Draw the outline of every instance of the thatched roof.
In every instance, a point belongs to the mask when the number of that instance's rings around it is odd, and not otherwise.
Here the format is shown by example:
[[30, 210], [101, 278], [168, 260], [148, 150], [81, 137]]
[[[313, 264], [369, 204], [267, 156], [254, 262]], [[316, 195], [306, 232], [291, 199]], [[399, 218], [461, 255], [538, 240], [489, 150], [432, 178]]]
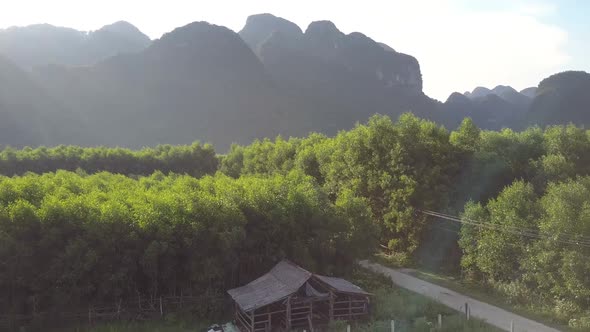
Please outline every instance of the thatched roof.
[[345, 279], [318, 275], [313, 275], [318, 279], [326, 284], [330, 287], [339, 292], [353, 294], [368, 295], [372, 295], [365, 291], [358, 286], [353, 284]]
[[[242, 310], [248, 311], [268, 305], [284, 299], [298, 291], [312, 277], [317, 279], [336, 291], [350, 294], [371, 295], [359, 287], [343, 279], [316, 275], [286, 260], [283, 260], [274, 266], [268, 273], [245, 285], [228, 291], [229, 294]], [[310, 286], [305, 290], [309, 295], [325, 296]]]
[[249, 311], [278, 301], [285, 298], [294, 293], [305, 284], [312, 274], [298, 266], [285, 260], [283, 260], [276, 265], [266, 274], [251, 282], [244, 286], [227, 291], [237, 304], [245, 311]]

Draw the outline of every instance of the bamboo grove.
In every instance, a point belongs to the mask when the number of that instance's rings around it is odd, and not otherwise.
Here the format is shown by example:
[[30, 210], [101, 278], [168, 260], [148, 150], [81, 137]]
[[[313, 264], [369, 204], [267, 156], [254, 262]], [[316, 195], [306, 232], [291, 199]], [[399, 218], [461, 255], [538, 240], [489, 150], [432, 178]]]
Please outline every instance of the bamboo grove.
[[[16, 150], [5, 148], [0, 157], [0, 221], [0, 291], [6, 295], [0, 302], [1, 311], [19, 313], [51, 310], [141, 295], [154, 297], [182, 293], [220, 298], [226, 289], [249, 280], [285, 256], [313, 270], [328, 273], [345, 271], [357, 259], [383, 249], [403, 264], [428, 262], [461, 273], [463, 277], [504, 292], [515, 302], [531, 301], [573, 326], [590, 327], [590, 264], [584, 259], [590, 252], [590, 132], [574, 126], [533, 127], [523, 131], [481, 131], [467, 118], [454, 132], [406, 113], [395, 122], [384, 116], [373, 116], [367, 123], [330, 137], [314, 133], [305, 138], [258, 140], [247, 146], [234, 145], [226, 155], [216, 155], [210, 145], [164, 146], [136, 151], [123, 149], [64, 147]], [[418, 212], [422, 210], [442, 211], [474, 222], [456, 228], [456, 233], [441, 233], [436, 219]], [[210, 315], [223, 309], [204, 305], [197, 314]]]

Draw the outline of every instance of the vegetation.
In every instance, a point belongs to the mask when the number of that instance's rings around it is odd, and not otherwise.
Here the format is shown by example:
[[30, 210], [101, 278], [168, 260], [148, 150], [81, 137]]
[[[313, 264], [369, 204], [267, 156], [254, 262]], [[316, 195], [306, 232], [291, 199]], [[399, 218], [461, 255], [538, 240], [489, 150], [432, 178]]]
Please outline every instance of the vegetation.
[[[216, 157], [210, 145], [165, 146], [137, 151], [121, 149], [61, 147], [17, 150], [5, 149], [0, 155], [0, 170], [11, 177], [0, 177], [0, 290], [7, 295], [0, 303], [2, 311], [13, 313], [42, 312], [109, 302], [138, 295], [150, 297], [183, 293], [218, 300], [225, 290], [258, 276], [280, 258], [287, 257], [312, 270], [328, 274], [348, 273], [354, 260], [380, 249], [401, 264], [422, 264], [437, 269], [456, 272], [469, 281], [505, 294], [513, 303], [532, 303], [556, 321], [584, 330], [590, 325], [590, 266], [585, 258], [590, 252], [590, 211], [590, 132], [574, 126], [533, 127], [521, 132], [480, 130], [468, 118], [453, 132], [407, 113], [394, 122], [383, 116], [373, 116], [368, 123], [330, 137], [315, 133], [305, 138], [259, 140], [247, 146], [234, 145], [226, 155]], [[438, 220], [422, 213], [428, 209], [463, 217], [444, 233]], [[211, 305], [193, 308], [194, 316], [211, 318], [223, 311], [224, 301], [217, 300]], [[380, 313], [378, 308], [374, 321], [382, 321], [389, 315], [407, 315], [401, 312]], [[432, 318], [420, 309], [407, 316]], [[384, 303], [383, 310], [400, 307]]]
[[590, 234], [590, 224], [587, 218], [590, 201], [590, 177], [582, 177], [559, 183], [550, 183], [542, 196], [535, 194], [532, 184], [519, 181], [503, 190], [497, 199], [491, 200], [486, 206], [471, 203], [466, 206], [464, 218], [474, 219], [481, 223], [494, 226], [483, 229], [476, 224], [463, 226], [460, 244], [465, 253], [462, 259], [462, 267], [468, 277], [484, 280], [508, 298], [510, 302], [520, 305], [525, 305], [539, 312], [551, 311], [559, 320], [567, 321], [570, 326], [585, 329], [590, 328], [590, 282], [587, 276], [590, 272], [587, 257], [590, 252], [590, 246], [586, 234]]
[[[467, 332], [471, 331], [486, 332], [498, 332], [500, 331], [476, 319], [466, 320], [464, 315], [428, 298], [394, 286], [389, 278], [359, 267], [356, 267], [347, 272], [347, 278], [373, 293], [373, 311], [368, 321], [357, 323], [351, 328], [355, 331], [390, 332], [390, 320], [396, 321], [396, 331], [429, 331], [437, 325], [438, 314], [443, 315], [443, 328], [436, 331]], [[161, 321], [137, 322], [114, 322], [101, 324], [91, 327], [84, 326], [72, 328], [66, 332], [132, 332], [137, 331], [160, 332], [178, 332], [204, 330], [207, 325], [202, 322], [190, 320], [190, 316], [183, 317], [170, 316]], [[329, 331], [342, 332], [346, 330], [346, 322], [335, 322], [329, 327]]]
[[308, 176], [296, 171], [287, 174], [266, 177], [248, 176], [235, 180], [221, 174], [199, 180], [188, 176], [155, 174], [137, 179], [106, 173], [88, 175], [60, 171], [41, 175], [30, 174], [20, 177], [0, 177], [0, 290], [4, 296], [1, 303], [2, 311], [19, 313], [78, 308], [91, 304], [111, 303], [139, 294], [150, 297], [183, 293], [203, 296], [203, 305], [193, 313], [202, 317], [213, 317], [223, 311], [223, 302], [210, 300], [219, 297], [227, 289], [254, 277], [281, 257], [289, 257], [316, 270], [327, 270], [352, 264], [353, 258], [366, 253], [371, 246], [366, 234], [373, 234], [363, 201], [351, 197], [331, 203], [323, 190]]
[[387, 117], [378, 116], [372, 117], [367, 125], [359, 125], [352, 130], [340, 132], [335, 138], [329, 138], [315, 134], [305, 139], [291, 139], [287, 141], [279, 137], [276, 141], [263, 140], [246, 147], [233, 146], [221, 163], [221, 171], [231, 176], [254, 174], [284, 174], [295, 169], [314, 177], [318, 184], [322, 186], [333, 200], [337, 202], [348, 197], [354, 197], [367, 203], [370, 209], [371, 218], [379, 228], [379, 239], [381, 244], [399, 254], [401, 260], [406, 260], [418, 245], [425, 218], [415, 213], [417, 208], [441, 208], [446, 205], [452, 181], [459, 173], [458, 162], [463, 158], [462, 151], [451, 143], [449, 131], [431, 122], [419, 119], [407, 113], [395, 124]]
[[[492, 286], [480, 283], [479, 281], [465, 278], [460, 275], [451, 275], [438, 271], [429, 271], [418, 266], [413, 269], [405, 270], [413, 276], [455, 291], [462, 294], [467, 294], [472, 298], [498, 307], [557, 329], [564, 332], [577, 331], [580, 330], [568, 326], [568, 322], [560, 322], [555, 319], [555, 315], [551, 313], [551, 308], [546, 306], [541, 306], [537, 303], [525, 302], [527, 303], [516, 303], [508, 301], [505, 295], [500, 292]], [[386, 258], [381, 255], [377, 255], [375, 259], [386, 265], [391, 265]]]
[[197, 322], [184, 321], [180, 322], [170, 321], [165, 320], [161, 322], [152, 321], [146, 322], [118, 322], [99, 324], [96, 326], [88, 327], [86, 326], [73, 328], [65, 330], [60, 330], [60, 332], [184, 332], [205, 331], [208, 325]]
[[[466, 320], [464, 315], [433, 300], [393, 285], [390, 279], [382, 275], [374, 273], [360, 267], [352, 270], [349, 279], [373, 293], [372, 312], [368, 322], [360, 322], [353, 327], [353, 331], [387, 332], [391, 331], [390, 322], [395, 320], [396, 331], [428, 331], [437, 326], [438, 314], [442, 315], [443, 327], [435, 331], [444, 331], [467, 332], [471, 331], [486, 332], [499, 332], [500, 330], [476, 319]], [[346, 331], [346, 325], [341, 322], [335, 322], [330, 330], [336, 332]]]
[[103, 171], [127, 175], [149, 175], [156, 171], [167, 173], [171, 172], [191, 175], [195, 177], [200, 177], [207, 174], [214, 174], [218, 166], [218, 161], [212, 146], [208, 144], [202, 145], [196, 142], [191, 145], [183, 146], [160, 145], [154, 148], [146, 148], [135, 151], [129, 149], [100, 147], [92, 148], [85, 148], [74, 146], [60, 146], [52, 148], [41, 147], [33, 149], [29, 148], [18, 150], [8, 147], [0, 152], [0, 174], [11, 176], [23, 174], [27, 172], [42, 173], [64, 170], [75, 171], [80, 169], [87, 173], [94, 173]]
[[[514, 302], [536, 303], [556, 321], [575, 327], [587, 328], [589, 313], [588, 292], [590, 285], [586, 277], [590, 272], [584, 258], [590, 235], [590, 222], [585, 219], [587, 181], [582, 177], [590, 174], [590, 135], [586, 130], [573, 126], [533, 127], [521, 132], [505, 129], [501, 131], [481, 131], [467, 118], [456, 131], [449, 133], [431, 123], [404, 114], [396, 124], [383, 117], [373, 117], [366, 126], [360, 126], [331, 138], [313, 135], [305, 139], [258, 141], [247, 147], [234, 146], [221, 164], [221, 171], [233, 176], [244, 174], [280, 174], [293, 169], [300, 169], [312, 176], [337, 200], [341, 190], [366, 200], [379, 229], [379, 240], [401, 264], [420, 262], [436, 267], [463, 272], [464, 277], [511, 295]], [[464, 218], [489, 223], [493, 226], [467, 225], [458, 236], [459, 228], [441, 229], [436, 219], [428, 219], [417, 211], [431, 209], [458, 215], [466, 202]]]

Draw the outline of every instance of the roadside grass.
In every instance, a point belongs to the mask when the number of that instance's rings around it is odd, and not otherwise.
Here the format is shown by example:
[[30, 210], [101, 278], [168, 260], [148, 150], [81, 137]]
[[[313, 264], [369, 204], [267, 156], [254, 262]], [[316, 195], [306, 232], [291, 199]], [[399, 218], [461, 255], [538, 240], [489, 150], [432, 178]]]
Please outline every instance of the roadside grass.
[[459, 293], [467, 295], [477, 300], [490, 304], [519, 315], [539, 322], [565, 332], [579, 332], [581, 331], [568, 326], [567, 322], [559, 321], [548, 307], [535, 303], [525, 306], [509, 302], [503, 295], [493, 289], [478, 284], [467, 282], [456, 276], [442, 274], [437, 272], [425, 270], [420, 267], [414, 266], [410, 268], [402, 266], [394, 260], [389, 260], [384, 254], [377, 254], [370, 259], [385, 266], [400, 269], [405, 269], [404, 272], [422, 280], [450, 289]]
[[[371, 305], [371, 315], [368, 321], [354, 324], [352, 330], [363, 332], [391, 332], [391, 320], [395, 320], [395, 331], [404, 332], [438, 331], [459, 332], [499, 332], [500, 330], [478, 319], [466, 320], [462, 314], [440, 303], [421, 295], [396, 286], [385, 276], [373, 272], [357, 266], [348, 278], [354, 283], [373, 294]], [[329, 331], [341, 332], [346, 330], [346, 323], [337, 322], [331, 325]], [[442, 315], [442, 328], [438, 328], [438, 314]]]

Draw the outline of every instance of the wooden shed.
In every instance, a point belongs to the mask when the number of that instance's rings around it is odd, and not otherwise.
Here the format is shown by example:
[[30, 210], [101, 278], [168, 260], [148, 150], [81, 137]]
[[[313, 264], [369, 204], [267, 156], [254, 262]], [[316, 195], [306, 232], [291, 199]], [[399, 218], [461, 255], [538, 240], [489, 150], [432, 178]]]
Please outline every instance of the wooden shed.
[[324, 325], [333, 320], [356, 320], [367, 316], [369, 312], [370, 295], [359, 287], [343, 279], [318, 275], [312, 273], [284, 259], [274, 266], [268, 273], [245, 285], [228, 291], [234, 302], [234, 312], [236, 325], [244, 331], [274, 331], [289, 330], [293, 328], [303, 328], [311, 331], [315, 327]]

